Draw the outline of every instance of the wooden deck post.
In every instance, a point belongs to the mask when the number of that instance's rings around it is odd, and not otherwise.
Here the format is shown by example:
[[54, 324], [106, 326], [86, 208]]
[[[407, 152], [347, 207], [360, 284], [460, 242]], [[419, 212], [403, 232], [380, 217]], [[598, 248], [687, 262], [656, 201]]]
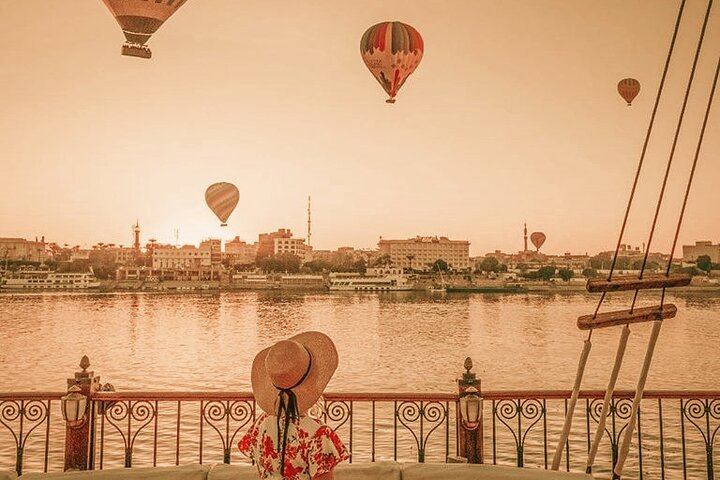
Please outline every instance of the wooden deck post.
[[[458, 402], [456, 410], [456, 421], [458, 452], [459, 456], [466, 458], [468, 463], [484, 463], [483, 452], [483, 418], [481, 414], [477, 428], [470, 430], [464, 426], [462, 417], [460, 411], [460, 403]], [[471, 371], [473, 367], [472, 360], [468, 357], [465, 361], [464, 366], [466, 370], [462, 378], [457, 380], [458, 386], [458, 398], [464, 396], [467, 389], [473, 387], [478, 390], [478, 394], [482, 399], [481, 380], [477, 379], [475, 373]]]
[[90, 364], [88, 357], [83, 355], [80, 364], [82, 371], [75, 373], [73, 378], [67, 378], [67, 388], [77, 385], [81, 388], [80, 392], [88, 398], [87, 408], [85, 418], [77, 425], [72, 425], [68, 421], [66, 425], [64, 460], [64, 470], [84, 470], [93, 469], [94, 455], [95, 411], [91, 396], [99, 389], [99, 376], [94, 376], [94, 371], [86, 371]]

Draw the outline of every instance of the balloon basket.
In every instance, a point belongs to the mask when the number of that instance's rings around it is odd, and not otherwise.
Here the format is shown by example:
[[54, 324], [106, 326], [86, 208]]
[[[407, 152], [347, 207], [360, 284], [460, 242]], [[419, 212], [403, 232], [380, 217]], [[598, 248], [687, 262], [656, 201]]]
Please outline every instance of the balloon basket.
[[227, 223], [221, 223], [221, 225], [219, 226], [223, 227], [227, 227]]
[[125, 43], [122, 47], [121, 54], [127, 56], [137, 57], [141, 58], [150, 59], [152, 55], [150, 48], [144, 45]]
[[390, 104], [394, 104], [396, 100], [394, 99], [396, 98], [390, 98], [386, 100], [386, 103]]

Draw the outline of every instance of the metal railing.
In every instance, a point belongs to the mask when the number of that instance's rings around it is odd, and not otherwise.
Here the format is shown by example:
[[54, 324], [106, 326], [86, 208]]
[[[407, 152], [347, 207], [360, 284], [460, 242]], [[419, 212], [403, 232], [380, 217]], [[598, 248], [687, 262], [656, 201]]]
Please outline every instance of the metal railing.
[[[236, 463], [248, 461], [237, 451], [236, 444], [257, 415], [252, 394], [242, 392], [98, 392], [93, 395], [94, 409], [97, 413], [92, 438], [91, 468], [103, 468], [212, 462]], [[343, 438], [355, 462], [386, 460], [443, 462], [458, 451], [457, 394], [326, 393], [322, 416]], [[640, 408], [632, 455], [626, 465], [624, 479], [714, 479], [717, 468], [713, 460], [720, 429], [720, 391], [646, 391]], [[571, 391], [484, 391], [484, 416], [482, 430], [486, 463], [546, 468], [561, 427]], [[0, 469], [14, 469], [18, 472], [58, 470], [62, 468], [65, 426], [59, 413], [59, 393], [1, 393], [0, 398]], [[574, 426], [565, 448], [564, 470], [585, 471], [585, 461], [598, 419], [604, 391], [581, 391], [584, 408], [577, 408]], [[593, 471], [599, 478], [611, 478], [619, 441], [627, 425], [633, 391], [617, 391], [613, 398], [603, 441]]]

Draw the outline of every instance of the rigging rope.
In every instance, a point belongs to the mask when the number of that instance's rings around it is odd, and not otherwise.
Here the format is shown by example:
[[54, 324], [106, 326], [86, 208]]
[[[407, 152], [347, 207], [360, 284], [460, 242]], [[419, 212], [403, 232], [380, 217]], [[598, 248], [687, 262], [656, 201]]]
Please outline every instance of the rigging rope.
[[[640, 272], [639, 278], [642, 278], [649, 254], [650, 248], [652, 242], [668, 179], [672, 164], [688, 101], [690, 92], [693, 84], [697, 65], [704, 41], [704, 38], [709, 17], [713, 6], [713, 0], [709, 0], [692, 66], [685, 93], [681, 110], [665, 172], [664, 177], [647, 243]], [[639, 290], [636, 289], [630, 310], [633, 310], [638, 296]]]
[[[684, 215], [698, 160], [701, 147], [703, 142], [704, 136], [716, 89], [720, 70], [720, 57], [719, 57], [710, 93], [709, 99], [699, 137], [698, 143], [696, 148], [683, 202], [680, 213], [674, 238], [666, 271], [666, 276], [669, 275], [675, 249], [677, 245], [678, 238]], [[663, 303], [666, 289], [663, 288], [662, 293], [661, 306]]]
[[[645, 138], [628, 202], [620, 231], [619, 236], [608, 276], [608, 281], [611, 281], [618, 257], [620, 246], [622, 242], [627, 222], [641, 172], [659, 104], [661, 98], [675, 45], [686, 1], [682, 0], [679, 10], [662, 75]], [[593, 315], [596, 316], [606, 296], [606, 292], [603, 292]]]

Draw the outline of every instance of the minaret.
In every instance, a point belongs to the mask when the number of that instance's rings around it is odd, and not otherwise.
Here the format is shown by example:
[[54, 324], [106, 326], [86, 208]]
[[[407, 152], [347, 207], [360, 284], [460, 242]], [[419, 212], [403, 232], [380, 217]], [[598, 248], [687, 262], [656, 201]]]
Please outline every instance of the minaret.
[[133, 227], [134, 240], [133, 241], [133, 249], [137, 252], [141, 251], [140, 250], [140, 231], [139, 222], [136, 218], [136, 223]]
[[524, 227], [524, 251], [528, 251], [528, 243], [527, 229], [527, 225], [525, 222]]
[[308, 196], [307, 220], [307, 247], [311, 246], [311, 198], [312, 197]]

